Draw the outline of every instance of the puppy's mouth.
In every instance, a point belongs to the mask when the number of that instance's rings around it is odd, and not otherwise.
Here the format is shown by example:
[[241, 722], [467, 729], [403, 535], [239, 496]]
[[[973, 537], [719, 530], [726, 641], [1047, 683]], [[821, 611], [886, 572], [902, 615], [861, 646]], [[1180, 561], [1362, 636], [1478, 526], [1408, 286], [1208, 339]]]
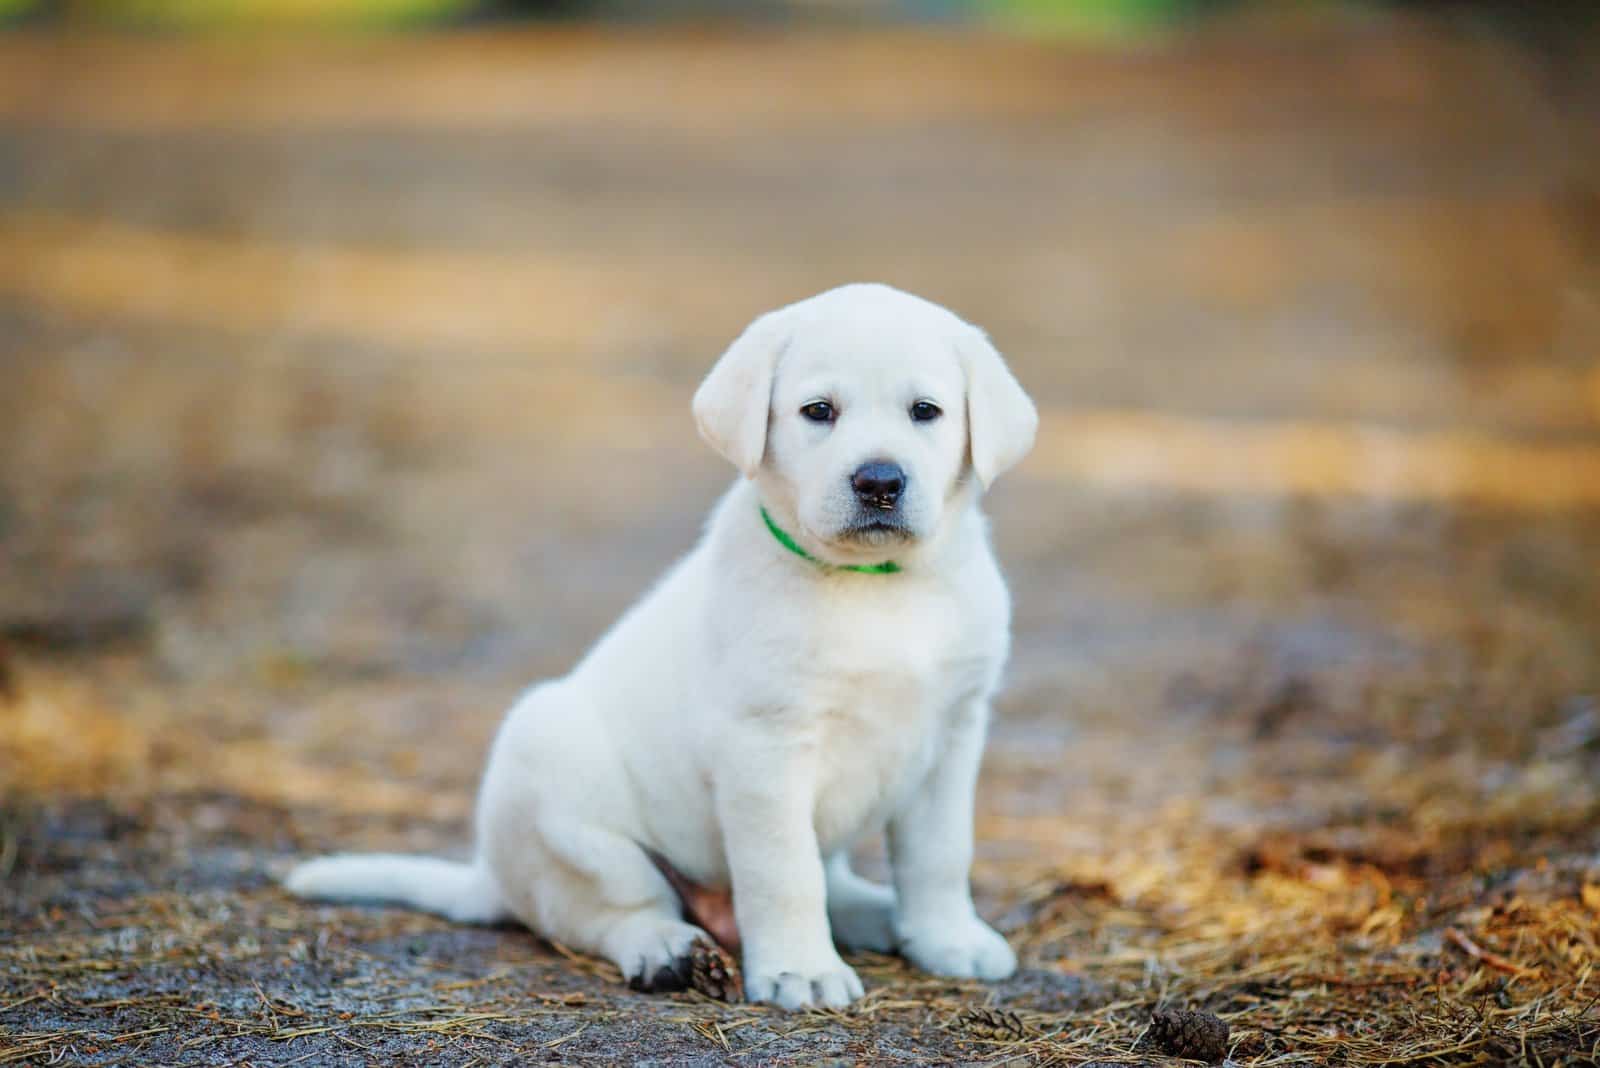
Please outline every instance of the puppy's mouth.
[[897, 516], [877, 514], [866, 514], [839, 532], [837, 536], [838, 541], [864, 546], [877, 546], [902, 544], [915, 540], [916, 534], [901, 522]]

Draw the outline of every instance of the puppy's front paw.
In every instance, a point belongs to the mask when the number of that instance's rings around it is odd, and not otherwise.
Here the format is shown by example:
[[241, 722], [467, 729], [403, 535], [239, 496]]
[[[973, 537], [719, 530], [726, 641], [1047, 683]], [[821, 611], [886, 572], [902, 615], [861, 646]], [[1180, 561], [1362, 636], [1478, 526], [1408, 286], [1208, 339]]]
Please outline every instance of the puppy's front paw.
[[1015, 953], [1001, 935], [975, 916], [951, 923], [914, 925], [900, 932], [900, 950], [903, 956], [925, 971], [942, 976], [996, 980], [1007, 978], [1015, 972], [1017, 964]]
[[747, 1001], [773, 1004], [790, 1011], [813, 1008], [843, 1008], [864, 994], [862, 984], [854, 971], [835, 955], [832, 961], [819, 967], [803, 967], [796, 965], [794, 970], [785, 970], [781, 967], [763, 968], [746, 963], [745, 989]]

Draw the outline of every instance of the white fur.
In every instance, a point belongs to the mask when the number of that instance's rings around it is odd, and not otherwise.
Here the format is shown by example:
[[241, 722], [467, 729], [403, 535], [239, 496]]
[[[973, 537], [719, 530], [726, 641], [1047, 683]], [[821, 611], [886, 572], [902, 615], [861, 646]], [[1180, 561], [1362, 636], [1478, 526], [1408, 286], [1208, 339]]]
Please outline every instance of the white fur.
[[[477, 811], [478, 858], [469, 866], [415, 858], [328, 857], [298, 867], [286, 883], [294, 893], [323, 899], [400, 901], [468, 921], [510, 914], [548, 937], [613, 960], [627, 977], [649, 977], [678, 958], [700, 931], [683, 920], [676, 894], [640, 847], [653, 849], [694, 882], [732, 886], [749, 997], [791, 1008], [846, 1005], [863, 991], [834, 944], [900, 951], [920, 967], [943, 975], [1000, 979], [1015, 970], [1013, 951], [976, 913], [968, 890], [974, 792], [992, 695], [1009, 648], [1009, 601], [976, 504], [978, 492], [1030, 447], [1036, 422], [1033, 407], [983, 335], [942, 308], [884, 286], [854, 285], [833, 290], [758, 319], [713, 369], [694, 400], [704, 437], [747, 475], [721, 499], [698, 546], [609, 631], [568, 677], [534, 686], [512, 708], [490, 753]], [[900, 511], [905, 533], [851, 532], [861, 515], [848, 479], [867, 460], [898, 462], [908, 477]], [[888, 831], [894, 889], [873, 884], [850, 872], [848, 850], [865, 835]], [[899, 563], [895, 575], [841, 571], [791, 554], [768, 533], [758, 512], [761, 505], [815, 557], [830, 564]], [[803, 419], [801, 406], [828, 398], [840, 415], [831, 426]], [[938, 404], [943, 417], [913, 423], [908, 407], [918, 399]]]

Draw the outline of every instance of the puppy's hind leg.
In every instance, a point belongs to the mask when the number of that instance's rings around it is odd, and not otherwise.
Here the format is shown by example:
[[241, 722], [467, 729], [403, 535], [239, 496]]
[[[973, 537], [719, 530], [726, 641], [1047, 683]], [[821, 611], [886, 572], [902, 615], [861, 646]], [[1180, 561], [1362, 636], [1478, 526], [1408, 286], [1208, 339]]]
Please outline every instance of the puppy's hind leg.
[[560, 682], [531, 689], [511, 712], [491, 753], [479, 799], [478, 839], [481, 858], [494, 877], [510, 910], [538, 933], [578, 950], [610, 959], [637, 990], [674, 990], [688, 985], [696, 940], [712, 941], [704, 930], [686, 921], [678, 894], [629, 831], [641, 823], [620, 756], [612, 747], [606, 731], [597, 728], [581, 688]]
[[541, 826], [535, 849], [524, 834], [507, 842], [492, 834], [487, 842], [490, 863], [503, 873], [522, 869], [514, 883], [526, 888], [524, 900], [532, 915], [530, 924], [546, 937], [613, 962], [633, 989], [650, 992], [681, 990], [690, 984], [696, 942], [713, 943], [704, 929], [685, 921], [680, 897], [641, 847], [628, 838], [599, 826], [564, 821]]

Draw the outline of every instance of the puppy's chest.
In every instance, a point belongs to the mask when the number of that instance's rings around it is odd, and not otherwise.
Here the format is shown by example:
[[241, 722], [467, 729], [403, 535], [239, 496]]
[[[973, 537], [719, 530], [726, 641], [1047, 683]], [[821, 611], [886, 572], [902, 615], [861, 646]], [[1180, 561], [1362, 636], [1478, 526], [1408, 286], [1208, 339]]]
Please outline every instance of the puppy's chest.
[[914, 625], [865, 627], [838, 634], [819, 649], [805, 688], [804, 710], [817, 734], [820, 756], [816, 826], [824, 847], [846, 840], [887, 819], [926, 775], [943, 750], [956, 718], [970, 714], [971, 702], [985, 693], [996, 668], [994, 653], [971, 640], [960, 621], [923, 618]]

